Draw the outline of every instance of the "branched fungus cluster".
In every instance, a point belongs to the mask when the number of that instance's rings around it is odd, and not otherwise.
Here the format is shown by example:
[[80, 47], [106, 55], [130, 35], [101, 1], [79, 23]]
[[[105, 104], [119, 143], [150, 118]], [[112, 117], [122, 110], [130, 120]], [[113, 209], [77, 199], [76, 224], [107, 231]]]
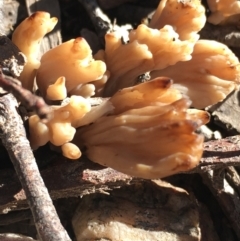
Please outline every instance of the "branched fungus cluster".
[[[209, 116], [206, 111], [188, 108], [193, 107], [201, 109], [223, 100], [238, 85], [240, 72], [238, 59], [227, 46], [214, 41], [204, 40], [199, 40], [199, 32], [205, 24], [206, 20], [205, 10], [200, 0], [162, 0], [153, 16], [149, 26], [142, 24], [130, 31], [128, 41], [123, 43], [121, 34], [117, 31], [107, 33], [105, 37], [106, 45], [104, 50], [100, 50], [93, 56], [92, 51], [85, 39], [80, 37], [66, 42], [48, 51], [38, 60], [39, 43], [46, 33], [52, 30], [57, 22], [57, 18], [50, 18], [49, 14], [44, 12], [37, 12], [25, 20], [18, 26], [13, 35], [13, 41], [27, 57], [27, 63], [20, 77], [24, 87], [32, 90], [35, 76], [38, 90], [48, 103], [55, 101], [63, 101], [63, 105], [53, 106], [53, 118], [46, 123], [42, 123], [37, 115], [30, 115], [29, 120], [30, 141], [34, 150], [48, 142], [61, 147], [63, 155], [71, 159], [78, 159], [81, 155], [81, 149], [93, 161], [120, 171], [130, 175], [145, 178], [160, 178], [193, 168], [199, 163], [203, 150], [203, 137], [195, 132], [202, 125], [208, 122]], [[215, 2], [208, 0], [211, 12], [221, 12], [224, 17], [229, 16], [221, 6], [221, 0]], [[90, 98], [95, 96], [109, 97], [99, 105], [92, 107]], [[147, 73], [151, 76], [149, 81], [139, 84], [139, 77]], [[235, 6], [233, 2], [231, 7]]]

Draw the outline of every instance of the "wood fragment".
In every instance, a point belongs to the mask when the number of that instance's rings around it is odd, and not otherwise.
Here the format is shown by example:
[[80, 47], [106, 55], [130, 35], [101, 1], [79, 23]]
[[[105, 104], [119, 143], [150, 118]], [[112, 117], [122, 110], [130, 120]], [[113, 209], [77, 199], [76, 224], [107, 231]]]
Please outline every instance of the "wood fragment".
[[19, 77], [23, 69], [26, 62], [26, 57], [20, 51], [16, 45], [7, 37], [3, 35], [4, 36], [0, 36], [0, 65], [4, 74], [10, 75], [14, 77]]
[[197, 203], [194, 196], [182, 189], [171, 185], [160, 180], [152, 180], [154, 181], [145, 180], [138, 184], [112, 191], [110, 195], [97, 194], [85, 196], [81, 200], [72, 220], [72, 224], [76, 235], [76, 240], [81, 241], [118, 240], [147, 241], [174, 240], [195, 241], [199, 241], [201, 234], [199, 227], [199, 212]]
[[238, 29], [234, 26], [228, 25], [230, 26], [224, 26], [214, 25], [207, 22], [202, 30], [199, 32], [200, 36], [201, 39], [205, 39], [218, 41], [230, 47], [240, 47], [240, 30]]
[[198, 166], [195, 168], [189, 171], [188, 173], [200, 173], [211, 170], [216, 169], [221, 169], [225, 168], [229, 166], [240, 166], [240, 135], [235, 135], [237, 136], [232, 136], [222, 139], [209, 141], [204, 143], [204, 151], [203, 156]]
[[220, 176], [219, 172], [213, 171], [208, 171], [204, 173], [201, 174], [203, 181], [208, 187], [215, 197], [222, 208], [223, 212], [225, 213], [229, 220], [231, 225], [235, 232], [239, 240], [240, 238], [240, 199], [238, 195], [237, 196], [233, 188], [225, 178], [225, 172], [223, 169]]
[[[140, 183], [143, 179], [134, 178], [116, 171], [110, 168], [106, 168], [94, 163], [83, 157], [79, 161], [73, 162], [67, 161], [63, 156], [55, 156], [55, 165], [50, 166], [46, 169], [42, 170], [41, 174], [52, 198], [55, 199], [81, 196], [93, 193], [106, 193], [114, 189], [135, 183]], [[231, 166], [240, 166], [240, 135], [236, 136], [230, 137], [224, 139], [211, 141], [204, 144], [205, 151], [200, 163], [196, 168], [186, 173], [205, 173], [210, 170], [215, 169], [221, 169]], [[13, 171], [9, 170], [2, 170], [0, 173], [0, 181], [3, 185], [0, 189], [0, 212], [3, 213], [9, 210], [15, 210], [27, 208], [26, 201], [26, 196], [22, 190], [17, 178]]]
[[212, 113], [211, 114], [213, 118], [215, 123], [228, 131], [229, 135], [230, 133], [235, 135], [239, 133], [240, 133], [239, 117], [240, 115], [239, 96], [240, 92], [239, 88], [231, 93], [221, 102], [214, 105], [210, 107], [208, 111]]
[[[216, 231], [214, 227], [214, 224], [211, 219], [211, 216], [207, 208], [207, 207], [202, 204], [199, 204], [199, 214], [200, 222], [201, 236], [201, 240], [204, 241], [220, 241], [219, 235]], [[207, 219], [207, 223], [206, 221]]]
[[234, 189], [234, 190], [239, 197], [240, 195], [240, 179], [239, 175], [237, 171], [234, 167], [231, 166], [226, 168], [226, 179], [229, 183]]
[[4, 76], [0, 71], [0, 87], [9, 92], [13, 93], [16, 98], [29, 108], [31, 108], [36, 111], [39, 117], [42, 121], [46, 121], [51, 118], [51, 114], [52, 114], [51, 108], [47, 105], [43, 99], [43, 98], [37, 96], [33, 94], [28, 90], [23, 88], [18, 80], [8, 76]]
[[0, 3], [0, 36], [3, 35], [9, 35], [12, 31], [13, 26], [16, 24], [18, 15], [19, 3], [18, 1], [1, 0]]
[[[93, 193], [107, 193], [112, 190], [128, 185], [139, 182], [143, 179], [134, 178], [116, 171], [110, 168], [105, 168], [97, 164], [90, 161], [84, 157], [78, 161], [72, 162], [61, 156], [56, 156], [54, 165], [50, 166], [40, 172], [45, 184], [49, 191], [51, 198], [54, 200], [62, 198], [82, 196]], [[28, 208], [26, 200], [26, 195], [22, 189], [18, 179], [13, 170], [0, 170], [0, 182], [2, 185], [0, 188], [0, 213], [6, 213], [9, 211], [24, 209]]]
[[17, 101], [11, 94], [7, 94], [0, 98], [0, 137], [4, 146], [7, 150], [9, 155], [27, 198], [28, 203], [32, 212], [35, 224], [41, 241], [66, 241], [71, 240], [62, 226], [47, 190], [41, 177], [28, 140], [27, 140], [24, 127], [21, 119], [17, 112]]

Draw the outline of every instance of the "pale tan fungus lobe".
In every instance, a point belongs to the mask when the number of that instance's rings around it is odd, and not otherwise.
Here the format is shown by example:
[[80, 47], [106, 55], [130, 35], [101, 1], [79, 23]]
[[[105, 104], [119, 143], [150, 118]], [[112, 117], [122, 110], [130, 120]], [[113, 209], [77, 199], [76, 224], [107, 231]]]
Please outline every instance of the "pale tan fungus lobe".
[[178, 100], [182, 98], [182, 94], [177, 90], [170, 86], [174, 83], [170, 78], [160, 77], [154, 81], [150, 81], [146, 84], [142, 84], [120, 90], [112, 96], [110, 100], [114, 107], [113, 114], [119, 114], [131, 109], [137, 109], [143, 107], [154, 105], [165, 105], [166, 103], [170, 103]]
[[208, 18], [207, 20], [211, 23], [216, 25], [218, 24], [223, 25], [230, 24], [239, 25], [240, 17], [240, 2], [237, 0], [207, 0], [209, 8], [211, 12], [211, 14]]
[[43, 37], [53, 29], [57, 23], [58, 19], [54, 17], [51, 18], [49, 13], [45, 12], [38, 11], [33, 14], [20, 23], [13, 33], [12, 38], [13, 43], [25, 54], [27, 58], [27, 62], [21, 74], [19, 79], [21, 80], [23, 86], [31, 91], [32, 91], [34, 78], [35, 78], [36, 72], [40, 65], [38, 58], [40, 48], [40, 44]]
[[112, 112], [113, 112], [114, 108], [113, 104], [107, 100], [104, 100], [102, 103], [96, 106], [93, 106], [89, 112], [84, 115], [81, 119], [77, 120], [76, 125], [78, 127], [91, 124], [92, 123], [99, 119], [99, 118], [108, 114]]
[[80, 96], [71, 96], [69, 102], [63, 106], [52, 106], [53, 110], [53, 118], [44, 125], [39, 118], [35, 114], [29, 118], [29, 124], [30, 140], [31, 146], [35, 149], [45, 144], [49, 141], [56, 146], [61, 146], [66, 143], [72, 140], [76, 132], [77, 123], [85, 114], [91, 110], [91, 105], [87, 100]]
[[125, 87], [134, 85], [134, 82], [137, 77], [143, 73], [154, 67], [153, 55], [149, 50], [147, 44], [141, 44], [137, 41], [133, 41], [126, 44], [122, 44], [121, 36], [117, 31], [112, 33], [107, 33], [105, 36], [105, 43], [106, 41], [105, 49], [105, 53], [104, 57], [107, 67], [107, 68], [110, 73], [110, 77], [107, 82], [104, 88], [103, 93], [104, 97], [108, 97], [115, 93], [118, 90]]
[[41, 61], [41, 65], [38, 70], [37, 77], [37, 84], [42, 95], [45, 96], [48, 86], [54, 83], [59, 76], [64, 76], [66, 79], [66, 88], [68, 93], [78, 86], [84, 84], [97, 80], [102, 78], [106, 70], [106, 66], [104, 62], [99, 60], [95, 61], [92, 56], [92, 52], [88, 44], [85, 39], [80, 37], [68, 41], [50, 50], [42, 56]]
[[107, 70], [104, 74], [102, 78], [93, 82], [91, 82], [95, 87], [95, 93], [94, 97], [99, 97], [103, 96], [103, 90], [105, 86], [105, 85], [110, 77], [110, 72]]
[[196, 42], [199, 38], [198, 32], [202, 29], [206, 22], [205, 9], [202, 4], [200, 0], [161, 0], [150, 22], [149, 27], [158, 29], [162, 28], [166, 25], [171, 25], [174, 29], [179, 35], [179, 40], [187, 40], [191, 42]]
[[186, 62], [178, 62], [177, 64], [168, 67], [164, 69], [151, 72], [151, 77], [154, 78], [158, 76], [168, 76], [174, 80], [174, 87], [179, 89], [183, 93], [190, 97], [193, 106], [200, 109], [216, 103], [223, 100], [228, 94], [236, 88], [240, 80], [240, 67], [238, 58], [234, 54], [227, 46], [216, 41], [204, 40], [199, 40], [195, 45], [191, 60]]
[[67, 91], [65, 85], [65, 77], [59, 77], [54, 84], [48, 86], [46, 93], [46, 98], [49, 100], [54, 100], [52, 101], [58, 100], [62, 100], [66, 98], [67, 96]]
[[110, 73], [110, 77], [107, 82], [104, 88], [103, 93], [104, 96], [112, 96], [118, 90], [136, 84], [137, 77], [142, 74], [151, 70], [165, 68], [170, 65], [173, 65], [179, 61], [186, 61], [191, 59], [191, 54], [193, 50], [194, 44], [187, 41], [182, 41], [178, 39], [178, 35], [174, 30], [172, 26], [166, 25], [161, 30], [152, 29], [142, 24], [135, 30], [132, 30], [129, 35], [129, 43], [125, 44], [122, 44], [120, 36], [116, 33], [107, 34], [105, 38], [106, 42], [105, 57], [105, 62]]
[[149, 179], [165, 177], [181, 171], [186, 171], [196, 166], [200, 160], [203, 150], [203, 137], [195, 133], [196, 128], [209, 121], [209, 115], [203, 111], [188, 112], [188, 108], [191, 102], [187, 98], [183, 98], [179, 92], [171, 88], [171, 80], [168, 78], [157, 78], [155, 80], [121, 90], [109, 100], [115, 108], [108, 116], [104, 116], [96, 120], [92, 125], [80, 128], [76, 135], [74, 142], [80, 145], [84, 144], [87, 148], [86, 153], [90, 160], [115, 169], [122, 172], [130, 175]]
[[31, 115], [28, 120], [29, 124], [29, 140], [31, 144], [32, 149], [36, 149], [40, 146], [42, 146], [46, 144], [49, 141], [50, 137], [49, 130], [47, 125], [41, 122], [40, 118], [36, 115]]
[[129, 42], [123, 45], [120, 34], [115, 32], [106, 35], [105, 38], [106, 45], [104, 58], [111, 75], [104, 88], [103, 96], [108, 97], [113, 95], [118, 90], [136, 84], [138, 76], [153, 70], [162, 69], [181, 61], [186, 61], [190, 60], [194, 45], [199, 38], [199, 32], [206, 22], [205, 10], [200, 0], [185, 0], [181, 1], [175, 0], [162, 0], [159, 5], [150, 23], [149, 27], [143, 24], [139, 25], [136, 30], [132, 30], [129, 34]]
[[[91, 82], [93, 85], [94, 83], [95, 89], [95, 97], [103, 96], [102, 95], [102, 94], [104, 87], [106, 83], [110, 77], [110, 71], [106, 70], [106, 71], [101, 79]], [[94, 59], [96, 60], [100, 60], [104, 62], [105, 62], [105, 52], [104, 50], [100, 50], [94, 55]]]
[[69, 93], [70, 97], [72, 95], [76, 95], [81, 96], [85, 98], [89, 98], [95, 95], [95, 85], [93, 84], [94, 82], [87, 84], [83, 84], [76, 87], [72, 90]]
[[166, 25], [159, 30], [150, 28], [143, 24], [140, 24], [136, 30], [132, 30], [129, 35], [129, 43], [136, 41], [140, 44], [146, 44], [149, 50], [152, 54], [154, 62], [154, 66], [153, 69], [162, 69], [174, 64], [180, 61], [186, 61], [191, 59], [191, 54], [193, 50], [194, 45], [195, 41], [193, 44], [188, 41], [183, 40], [182, 42], [179, 38], [179, 36], [171, 25]]
[[91, 110], [91, 106], [87, 99], [84, 98], [80, 96], [71, 96], [70, 99], [69, 103], [63, 106], [55, 106], [54, 109], [54, 117], [53, 119], [49, 121], [49, 124], [53, 122], [59, 122], [61, 119], [70, 123], [73, 127], [77, 127], [76, 123], [87, 113]]
[[66, 121], [64, 121], [64, 117], [62, 116], [63, 117], [59, 120], [53, 121], [48, 125], [49, 127], [50, 137], [49, 141], [54, 145], [56, 146], [60, 146], [72, 140], [73, 139], [76, 132], [76, 129], [73, 127], [72, 126], [70, 122]]
[[75, 144], [71, 143], [66, 143], [62, 145], [61, 148], [63, 156], [64, 156], [70, 159], [75, 160], [80, 158], [82, 154], [80, 150]]

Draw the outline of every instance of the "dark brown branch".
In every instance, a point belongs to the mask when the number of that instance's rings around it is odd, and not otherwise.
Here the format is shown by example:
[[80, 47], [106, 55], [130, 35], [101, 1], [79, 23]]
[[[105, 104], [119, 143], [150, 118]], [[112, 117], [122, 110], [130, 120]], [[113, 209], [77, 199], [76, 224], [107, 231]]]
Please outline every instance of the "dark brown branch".
[[35, 110], [38, 115], [43, 121], [49, 119], [51, 115], [51, 111], [50, 107], [46, 104], [42, 98], [37, 96], [33, 94], [29, 91], [23, 88], [18, 80], [8, 76], [4, 76], [3, 74], [0, 74], [0, 86], [5, 90], [12, 93], [16, 98], [29, 108], [31, 108]]
[[[21, 119], [17, 112], [17, 101], [11, 94], [7, 94], [0, 98], [0, 136], [3, 144], [7, 150], [27, 198], [28, 203], [32, 212], [34, 220], [41, 241], [66, 241], [70, 239], [61, 224], [48, 192], [40, 175], [36, 162], [25, 134], [25, 130]], [[1, 77], [3, 82], [5, 79]], [[16, 84], [12, 84], [16, 88]]]

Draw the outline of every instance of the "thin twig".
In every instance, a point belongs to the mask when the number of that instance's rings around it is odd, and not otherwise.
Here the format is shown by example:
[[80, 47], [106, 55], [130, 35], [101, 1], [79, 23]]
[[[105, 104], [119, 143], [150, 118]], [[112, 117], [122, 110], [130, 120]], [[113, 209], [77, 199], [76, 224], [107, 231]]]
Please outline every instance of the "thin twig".
[[30, 108], [34, 109], [40, 118], [44, 121], [48, 120], [51, 116], [51, 109], [45, 102], [42, 98], [37, 96], [33, 94], [28, 90], [23, 88], [18, 80], [14, 78], [8, 76], [4, 76], [1, 72], [0, 74], [0, 86], [5, 90], [12, 93], [16, 98], [29, 108]]
[[[34, 220], [41, 241], [69, 241], [71, 240], [61, 224], [51, 199], [45, 186], [39, 171], [30, 146], [25, 134], [25, 130], [21, 119], [17, 112], [17, 102], [12, 94], [7, 94], [0, 98], [0, 136], [3, 144], [7, 150], [26, 195]], [[4, 81], [5, 80], [2, 76], [0, 80]], [[19, 86], [13, 84], [14, 87]]]

